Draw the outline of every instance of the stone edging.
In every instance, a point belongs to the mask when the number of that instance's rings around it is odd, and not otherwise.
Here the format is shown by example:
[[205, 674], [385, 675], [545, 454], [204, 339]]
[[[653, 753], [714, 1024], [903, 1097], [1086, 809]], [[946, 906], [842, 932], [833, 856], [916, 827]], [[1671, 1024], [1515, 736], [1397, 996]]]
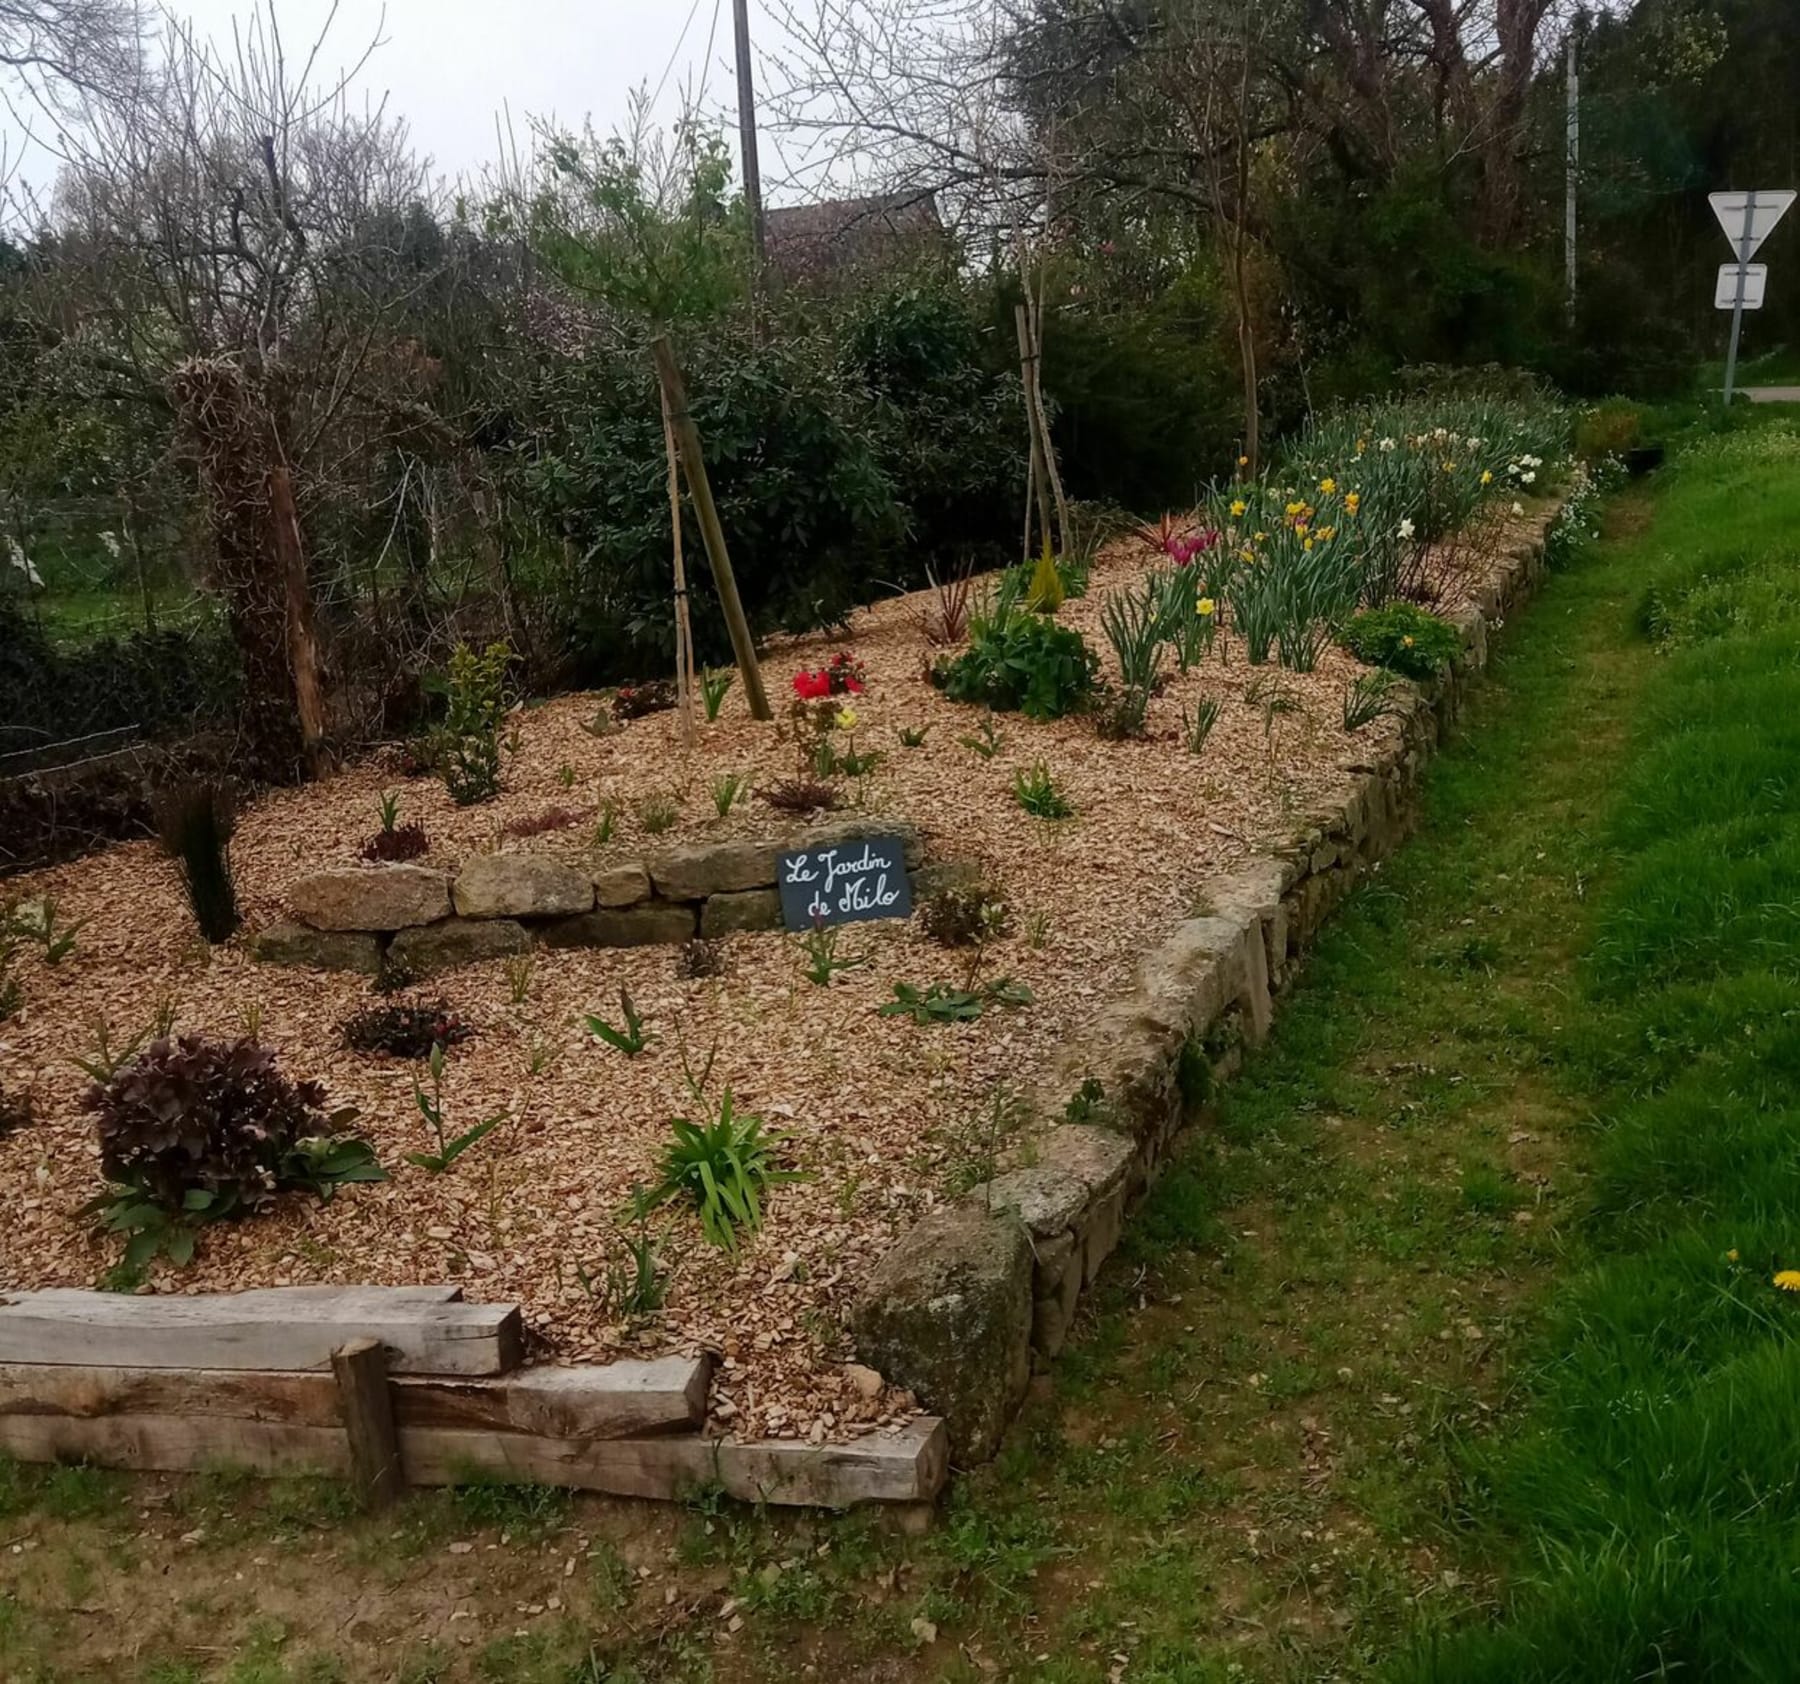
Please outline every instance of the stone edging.
[[1416, 692], [1401, 719], [1401, 741], [1357, 773], [1349, 798], [1311, 821], [1288, 846], [1201, 885], [1208, 914], [1185, 921], [1142, 961], [1132, 990], [1105, 1008], [1064, 1052], [1052, 1091], [1059, 1113], [1041, 1107], [1035, 1158], [921, 1220], [881, 1260], [851, 1315], [859, 1358], [946, 1419], [954, 1461], [966, 1466], [990, 1459], [1024, 1396], [1033, 1364], [1046, 1365], [1064, 1343], [1078, 1300], [1120, 1238], [1127, 1208], [1145, 1192], [1190, 1113], [1268, 1032], [1278, 996], [1331, 911], [1410, 833], [1420, 772], [1463, 709], [1471, 685], [1487, 666], [1490, 636], [1513, 606], [1533, 594], [1543, 575], [1552, 510], [1506, 550], [1474, 603], [1455, 617], [1463, 647], [1441, 678]]

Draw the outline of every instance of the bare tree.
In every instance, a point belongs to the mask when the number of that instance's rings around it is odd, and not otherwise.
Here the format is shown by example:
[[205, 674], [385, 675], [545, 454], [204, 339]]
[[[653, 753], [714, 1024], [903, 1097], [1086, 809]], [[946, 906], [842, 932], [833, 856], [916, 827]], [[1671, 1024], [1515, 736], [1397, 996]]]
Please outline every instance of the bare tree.
[[140, 7], [127, 0], [0, 0], [0, 65], [12, 73], [28, 100], [59, 110], [81, 91], [117, 93], [131, 86], [141, 67], [144, 22]]
[[246, 669], [246, 736], [254, 760], [271, 775], [316, 767], [327, 746], [326, 684], [314, 623], [305, 536], [307, 509], [394, 410], [415, 407], [425, 367], [386, 343], [396, 310], [420, 279], [399, 257], [408, 208], [423, 201], [427, 184], [401, 129], [376, 110], [353, 110], [346, 76], [316, 80], [322, 37], [297, 64], [289, 59], [273, 11], [259, 11], [225, 51], [172, 24], [160, 60], [127, 96], [84, 91], [63, 139], [66, 162], [52, 205], [53, 271], [44, 290], [46, 324], [70, 356], [114, 379], [118, 393], [170, 409], [210, 507], [215, 572]]

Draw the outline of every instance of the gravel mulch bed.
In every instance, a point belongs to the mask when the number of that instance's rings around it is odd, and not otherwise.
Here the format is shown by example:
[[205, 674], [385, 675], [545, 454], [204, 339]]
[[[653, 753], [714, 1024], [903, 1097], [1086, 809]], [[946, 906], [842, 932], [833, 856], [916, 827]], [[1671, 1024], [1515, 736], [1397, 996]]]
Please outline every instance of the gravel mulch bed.
[[[79, 1106], [87, 1081], [69, 1061], [93, 1046], [97, 1021], [134, 1032], [168, 1001], [181, 1031], [236, 1037], [253, 1020], [290, 1075], [320, 1078], [337, 1104], [352, 1104], [393, 1180], [347, 1190], [327, 1206], [294, 1196], [267, 1217], [209, 1228], [189, 1269], [155, 1271], [156, 1290], [201, 1291], [315, 1282], [463, 1282], [471, 1297], [520, 1301], [544, 1355], [564, 1362], [709, 1348], [721, 1353], [714, 1419], [743, 1434], [835, 1440], [906, 1416], [909, 1397], [858, 1391], [841, 1320], [868, 1271], [900, 1232], [979, 1171], [995, 1089], [1017, 1093], [1048, 1068], [1056, 1048], [1128, 980], [1141, 954], [1191, 911], [1205, 878], [1288, 836], [1301, 815], [1339, 799], [1396, 728], [1387, 720], [1346, 736], [1340, 696], [1359, 665], [1334, 647], [1312, 675], [1279, 675], [1300, 711], [1268, 719], [1245, 689], [1276, 669], [1246, 667], [1235, 641], [1154, 699], [1144, 741], [1104, 742], [1087, 722], [996, 717], [1002, 744], [990, 760], [962, 745], [983, 715], [948, 702], [926, 682], [916, 597], [857, 614], [848, 636], [784, 642], [768, 654], [764, 672], [779, 713], [793, 673], [849, 648], [867, 669], [855, 744], [885, 757], [855, 791], [863, 809], [917, 822], [932, 857], [976, 860], [1015, 910], [986, 973], [1027, 983], [1037, 1003], [961, 1025], [924, 1027], [876, 1015], [897, 982], [957, 981], [961, 959], [904, 923], [855, 926], [842, 947], [869, 960], [821, 989], [804, 980], [794, 941], [778, 934], [729, 937], [720, 976], [684, 980], [675, 949], [539, 952], [519, 1005], [499, 961], [434, 978], [413, 997], [446, 1002], [475, 1032], [449, 1055], [444, 1091], [452, 1132], [505, 1109], [507, 1122], [441, 1177], [410, 1167], [402, 1156], [428, 1144], [410, 1092], [415, 1065], [344, 1049], [341, 1023], [373, 1000], [365, 980], [259, 966], [234, 944], [210, 953], [194, 937], [173, 868], [152, 842], [128, 844], [6, 884], [8, 898], [57, 897], [61, 917], [84, 919], [75, 952], [54, 968], [24, 957], [25, 1010], [0, 1028], [0, 1090], [33, 1093], [37, 1122], [0, 1141], [0, 1285], [93, 1285], [117, 1255], [75, 1211], [99, 1189], [92, 1125]], [[475, 852], [505, 845], [581, 860], [630, 859], [679, 841], [774, 834], [792, 823], [754, 800], [718, 820], [707, 788], [714, 774], [740, 770], [765, 787], [792, 774], [793, 749], [750, 720], [738, 686], [687, 751], [673, 711], [643, 717], [608, 737], [588, 733], [597, 698], [575, 695], [521, 712], [496, 801], [458, 810], [439, 785], [371, 760], [314, 787], [272, 793], [242, 815], [233, 855], [248, 928], [280, 919], [288, 882], [322, 864], [353, 861], [377, 826], [377, 796], [399, 787], [403, 820], [426, 828], [429, 863], [453, 868]], [[775, 1190], [765, 1227], [734, 1256], [707, 1246], [688, 1212], [653, 1217], [671, 1273], [666, 1306], [647, 1322], [625, 1325], [580, 1284], [622, 1254], [620, 1211], [633, 1185], [649, 1180], [671, 1116], [693, 1114], [683, 1060], [694, 1070], [712, 1059], [711, 1086], [788, 1133], [787, 1154], [811, 1179]], [[1061, 611], [1111, 663], [1099, 620], [1102, 600], [1158, 560], [1129, 540], [1102, 556], [1087, 596]], [[580, 1014], [616, 1017], [620, 986], [629, 988], [657, 1040], [635, 1060], [593, 1042]], [[1077, 811], [1060, 823], [1028, 818], [1012, 800], [1013, 773], [1042, 760]], [[1217, 727], [1200, 757], [1184, 751], [1180, 713], [1204, 696], [1221, 703]], [[676, 802], [680, 821], [667, 835], [645, 836], [638, 806], [658, 794]], [[503, 833], [558, 806], [580, 815], [576, 823], [519, 841]], [[592, 825], [606, 802], [619, 812], [614, 839], [596, 855]], [[929, 727], [924, 747], [901, 747], [900, 727]]]

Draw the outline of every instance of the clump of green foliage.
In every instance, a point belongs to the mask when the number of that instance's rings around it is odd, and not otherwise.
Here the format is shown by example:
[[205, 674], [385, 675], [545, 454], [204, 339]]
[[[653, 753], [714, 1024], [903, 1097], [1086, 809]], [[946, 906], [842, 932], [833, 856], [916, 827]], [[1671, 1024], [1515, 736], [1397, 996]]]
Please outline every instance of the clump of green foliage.
[[1412, 603], [1399, 602], [1357, 613], [1344, 628], [1340, 640], [1350, 652], [1367, 665], [1384, 668], [1420, 682], [1432, 678], [1452, 660], [1462, 647], [1456, 627]]
[[1015, 770], [1013, 782], [1014, 797], [1020, 807], [1033, 816], [1048, 820], [1059, 820], [1073, 816], [1074, 806], [1067, 796], [1057, 785], [1045, 762], [1039, 760], [1031, 768]]
[[415, 1106], [435, 1137], [436, 1150], [405, 1154], [408, 1162], [434, 1175], [446, 1172], [470, 1149], [503, 1123], [508, 1115], [504, 1110], [482, 1121], [459, 1135], [449, 1135], [442, 1091], [442, 1079], [445, 1067], [445, 1046], [436, 1042], [429, 1052], [430, 1094], [415, 1075], [413, 1082]]
[[263, 1212], [284, 1189], [300, 1189], [327, 1200], [339, 1185], [386, 1179], [367, 1141], [343, 1132], [356, 1113], [350, 1109], [327, 1110], [326, 1092], [315, 1082], [292, 1082], [278, 1069], [274, 1052], [247, 1037], [228, 1043], [187, 1036], [155, 1040], [90, 1089], [82, 1104], [96, 1118], [101, 1170], [109, 1189], [85, 1207], [107, 1230], [127, 1236], [124, 1267], [138, 1271], [160, 1253], [179, 1265], [190, 1260], [202, 1224]]
[[735, 1252], [742, 1231], [756, 1232], [762, 1225], [764, 1200], [773, 1187], [804, 1179], [803, 1173], [779, 1167], [776, 1156], [783, 1137], [766, 1131], [762, 1117], [736, 1111], [730, 1088], [725, 1089], [715, 1116], [702, 1122], [676, 1117], [670, 1124], [673, 1139], [663, 1152], [660, 1181], [638, 1193], [635, 1202], [640, 1215], [680, 1197], [692, 1202], [707, 1240], [723, 1249]]
[[635, 1057], [645, 1051], [653, 1037], [645, 1026], [628, 989], [621, 986], [619, 997], [624, 1027], [616, 1027], [597, 1015], [587, 1015], [585, 1021], [589, 1032], [602, 1042], [628, 1057]]
[[1035, 997], [1028, 986], [1011, 978], [1000, 978], [983, 985], [959, 988], [933, 983], [922, 989], [910, 984], [894, 984], [894, 999], [879, 1008], [878, 1015], [885, 1017], [908, 1017], [917, 1025], [975, 1021], [990, 1007], [1020, 1007], [1034, 1003]]
[[1058, 719], [1082, 707], [1094, 691], [1099, 659], [1078, 631], [1000, 598], [970, 617], [968, 649], [932, 667], [932, 679], [952, 700], [983, 705], [995, 710], [1022, 712], [1032, 720]]
[[448, 793], [458, 805], [472, 805], [494, 798], [500, 787], [500, 726], [504, 711], [505, 678], [513, 654], [505, 642], [493, 642], [479, 654], [462, 642], [452, 653], [446, 677], [446, 710], [439, 762]]

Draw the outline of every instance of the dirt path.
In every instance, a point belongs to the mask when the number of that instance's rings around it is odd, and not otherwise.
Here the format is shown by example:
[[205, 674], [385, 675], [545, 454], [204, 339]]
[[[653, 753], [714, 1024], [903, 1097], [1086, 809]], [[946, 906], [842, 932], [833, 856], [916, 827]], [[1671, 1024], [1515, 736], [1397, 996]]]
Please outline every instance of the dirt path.
[[[900, 1538], [874, 1517], [766, 1519], [704, 1503], [686, 1512], [486, 1489], [420, 1498], [379, 1523], [349, 1518], [333, 1488], [127, 1481], [78, 1470], [0, 1472], [0, 1677], [156, 1684], [485, 1680], [515, 1684], [598, 1684], [599, 1679], [1039, 1679], [1051, 1684], [1365, 1677], [1424, 1608], [1452, 1618], [1487, 1605], [1493, 1590], [1458, 1553], [1459, 1447], [1507, 1417], [1513, 1371], [1581, 1174], [1573, 1146], [1584, 1125], [1551, 1068], [1586, 932], [1585, 893], [1604, 864], [1595, 837], [1643, 673], [1630, 625], [1635, 580], [1607, 548], [1561, 576], [1511, 630], [1462, 740], [1432, 771], [1425, 829], [1328, 935], [1265, 1052], [1226, 1096], [1218, 1126], [1190, 1136], [996, 1466], [958, 1482], [949, 1510], [928, 1537]], [[1635, 490], [1613, 507], [1615, 528], [1641, 526], [1650, 494]]]

